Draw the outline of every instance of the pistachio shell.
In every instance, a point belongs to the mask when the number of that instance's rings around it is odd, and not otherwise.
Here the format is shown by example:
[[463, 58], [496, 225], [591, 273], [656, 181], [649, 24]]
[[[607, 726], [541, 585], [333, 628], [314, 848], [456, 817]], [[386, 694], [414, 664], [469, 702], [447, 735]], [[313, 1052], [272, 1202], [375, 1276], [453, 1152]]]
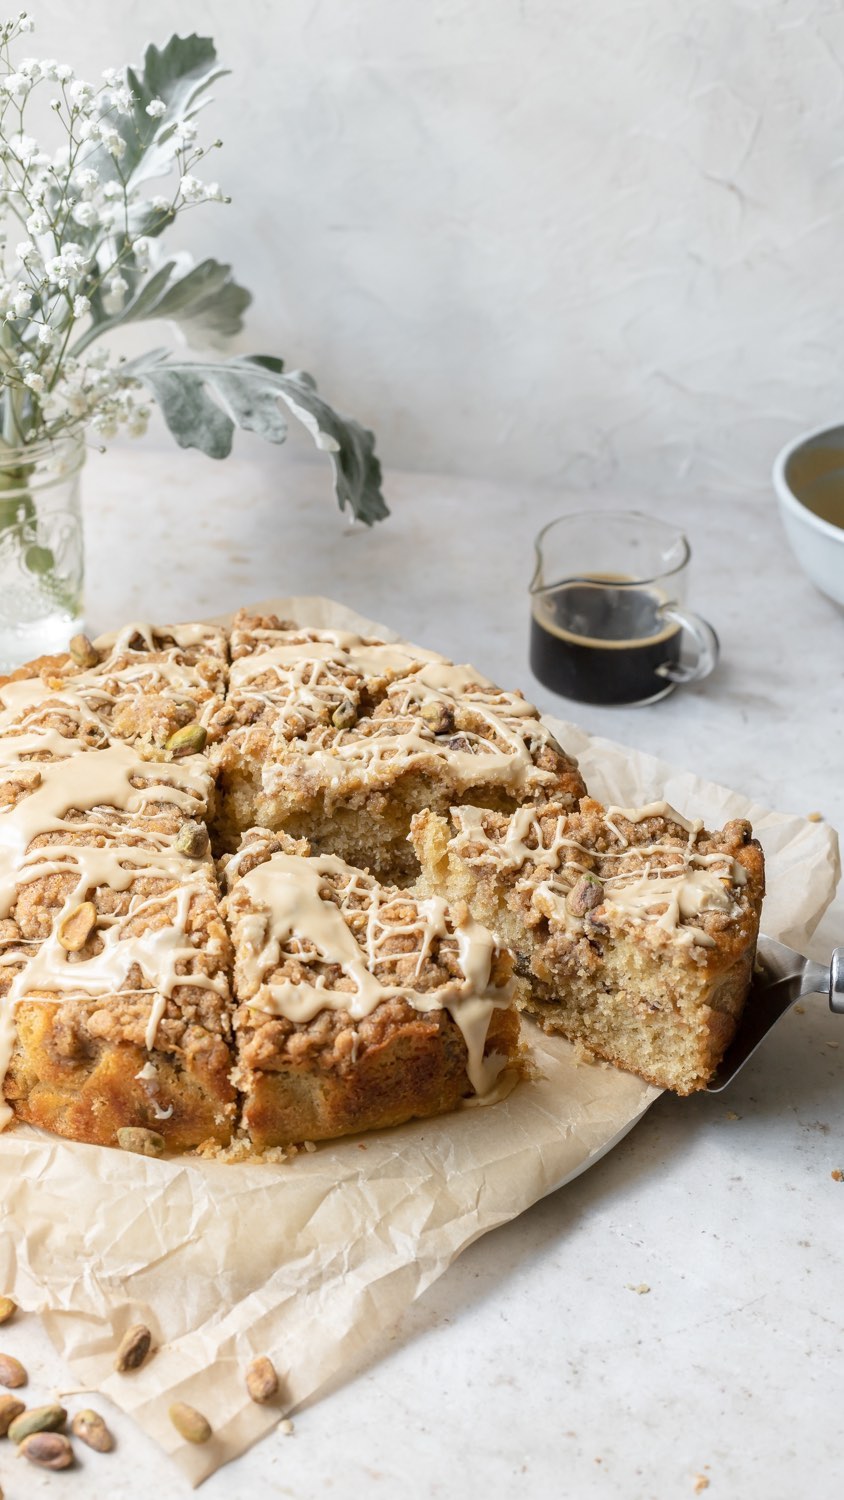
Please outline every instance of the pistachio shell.
[[197, 1444], [206, 1443], [212, 1436], [212, 1429], [205, 1416], [189, 1404], [181, 1402], [177, 1402], [169, 1407], [169, 1417], [175, 1428], [186, 1441]]
[[197, 859], [202, 857], [207, 853], [209, 846], [209, 837], [207, 828], [201, 822], [190, 820], [183, 824], [175, 840], [175, 847], [177, 851], [191, 858]]
[[32, 1433], [58, 1430], [64, 1426], [67, 1415], [65, 1408], [56, 1403], [27, 1409], [12, 1420], [7, 1431], [11, 1441], [19, 1444]]
[[279, 1387], [278, 1376], [272, 1363], [268, 1357], [262, 1356], [252, 1361], [247, 1369], [245, 1379], [247, 1390], [250, 1397], [256, 1403], [263, 1404], [271, 1401], [278, 1391]]
[[120, 1127], [116, 1133], [117, 1142], [120, 1149], [147, 1156], [158, 1157], [163, 1154], [165, 1147], [164, 1138], [156, 1131], [142, 1127]]
[[179, 729], [172, 734], [166, 742], [165, 748], [175, 756], [179, 756], [201, 752], [205, 747], [207, 740], [207, 729], [196, 721]]
[[92, 1409], [83, 1409], [74, 1415], [71, 1425], [71, 1429], [74, 1435], [94, 1450], [100, 1452], [110, 1452], [115, 1444], [112, 1435], [101, 1415]]
[[74, 663], [82, 669], [91, 669], [99, 663], [99, 654], [90, 639], [85, 634], [76, 634], [69, 641], [69, 653]]
[[354, 704], [349, 699], [344, 699], [332, 713], [332, 724], [340, 730], [349, 728], [357, 722], [358, 712]]
[[18, 1452], [32, 1462], [42, 1467], [55, 1470], [66, 1468], [73, 1464], [74, 1457], [70, 1441], [63, 1434], [52, 1431], [44, 1431], [31, 1434], [21, 1443]]
[[150, 1351], [152, 1336], [150, 1330], [144, 1325], [134, 1325], [127, 1330], [119, 1344], [114, 1364], [115, 1370], [122, 1373], [139, 1368], [145, 1361]]
[[12, 1422], [25, 1411], [25, 1403], [10, 1395], [1, 1395], [0, 1400], [0, 1437], [5, 1436]]
[[10, 1389], [16, 1389], [25, 1385], [28, 1378], [26, 1370], [18, 1360], [10, 1355], [0, 1353], [0, 1384]]
[[97, 923], [97, 912], [93, 902], [87, 901], [75, 907], [62, 919], [57, 930], [57, 941], [64, 950], [70, 952], [79, 952], [83, 947]]
[[420, 710], [420, 714], [423, 720], [435, 734], [450, 733], [454, 728], [454, 712], [451, 706], [441, 700], [431, 700], [423, 704]]

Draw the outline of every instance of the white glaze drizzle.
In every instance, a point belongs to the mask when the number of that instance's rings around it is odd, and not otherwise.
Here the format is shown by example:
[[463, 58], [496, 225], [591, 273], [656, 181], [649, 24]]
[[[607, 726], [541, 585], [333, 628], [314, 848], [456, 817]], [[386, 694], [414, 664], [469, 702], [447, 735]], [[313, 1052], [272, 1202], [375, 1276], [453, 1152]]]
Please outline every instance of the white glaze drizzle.
[[[247, 897], [250, 908], [245, 915], [239, 902], [235, 912], [238, 975], [249, 1005], [302, 1026], [324, 1010], [345, 1010], [355, 1022], [371, 1014], [382, 1001], [399, 997], [420, 1013], [446, 1008], [463, 1034], [467, 1049], [467, 1075], [478, 1096], [489, 1092], [504, 1066], [504, 1058], [483, 1055], [492, 1011], [509, 1003], [510, 988], [490, 985], [495, 938], [469, 916], [449, 933], [447, 904], [436, 896], [420, 902], [407, 893], [381, 888], [374, 880], [332, 855], [304, 858], [278, 853], [240, 877], [236, 860], [226, 870], [227, 884]], [[379, 977], [378, 970], [408, 956], [388, 953], [387, 944], [398, 935], [412, 939], [415, 977], [420, 975], [434, 941], [455, 948], [460, 975], [428, 990]], [[267, 979], [287, 954], [315, 975], [312, 983]], [[325, 966], [339, 967], [343, 981], [327, 982]], [[404, 916], [389, 911], [400, 906]]]
[[[300, 751], [310, 768], [336, 789], [351, 778], [398, 772], [436, 760], [445, 761], [458, 791], [487, 779], [516, 788], [552, 781], [555, 773], [537, 768], [534, 756], [552, 739], [534, 707], [519, 694], [503, 691], [472, 667], [451, 663], [447, 658], [413, 648], [370, 641], [347, 632], [303, 632], [293, 631], [264, 632], [257, 649], [233, 662], [230, 675], [230, 698], [259, 703], [272, 710], [273, 753], [265, 758], [261, 771], [268, 790], [287, 773], [290, 755]], [[376, 712], [348, 728], [333, 729], [330, 715], [346, 700], [357, 708], [368, 679], [386, 679], [386, 694]], [[459, 708], [464, 719], [471, 716], [471, 727], [437, 731], [421, 714], [424, 705], [439, 704], [452, 717]], [[271, 681], [258, 688], [255, 680], [270, 673]], [[238, 732], [248, 739], [249, 729]]]
[[[74, 735], [78, 751], [112, 742], [109, 720], [114, 708], [142, 695], [189, 701], [197, 705], [196, 717], [206, 720], [214, 708], [213, 691], [222, 685], [225, 672], [225, 635], [217, 628], [196, 624], [157, 628], [145, 622], [132, 622], [115, 633], [98, 637], [95, 644], [101, 658], [94, 667], [81, 670], [71, 662], [63, 667], [48, 666], [40, 676], [14, 680], [0, 686], [0, 757], [5, 756], [7, 741], [21, 755], [20, 738], [33, 732], [50, 734], [43, 722], [49, 716], [64, 715], [78, 727]], [[186, 653], [203, 644], [208, 650], [195, 662], [188, 661]], [[43, 753], [41, 745], [30, 744], [29, 754]], [[141, 638], [143, 650], [129, 645], [136, 638]], [[43, 751], [50, 752], [50, 744], [44, 744]], [[76, 753], [66, 749], [58, 753]]]
[[[507, 819], [502, 836], [488, 834], [483, 810], [466, 806], [451, 810], [459, 831], [450, 843], [456, 854], [471, 863], [513, 870], [530, 869], [517, 883], [518, 890], [530, 893], [534, 908], [574, 937], [588, 929], [584, 918], [571, 912], [566, 900], [580, 876], [588, 875], [602, 884], [602, 898], [597, 910], [616, 921], [649, 925], [667, 934], [679, 945], [715, 946], [714, 938], [689, 920], [713, 909], [735, 915], [737, 894], [748, 878], [742, 864], [724, 851], [700, 852], [695, 845], [704, 824], [684, 818], [666, 802], [654, 802], [636, 810], [609, 806], [602, 815], [605, 826], [617, 837], [620, 848], [599, 851], [566, 833], [571, 821], [564, 815], [557, 816], [549, 832], [535, 809], [524, 806]], [[631, 843], [616, 823], [621, 817], [634, 824], [656, 817], [676, 825], [687, 833], [686, 845], [669, 842]], [[594, 867], [599, 860], [603, 869], [609, 860], [619, 862], [615, 872], [597, 874]]]

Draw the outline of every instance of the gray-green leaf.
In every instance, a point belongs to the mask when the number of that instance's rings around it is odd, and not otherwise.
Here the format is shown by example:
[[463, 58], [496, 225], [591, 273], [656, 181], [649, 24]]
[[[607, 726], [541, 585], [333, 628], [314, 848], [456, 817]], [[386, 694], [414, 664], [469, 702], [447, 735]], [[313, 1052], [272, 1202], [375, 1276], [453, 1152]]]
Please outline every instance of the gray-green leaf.
[[243, 325], [243, 314], [251, 301], [251, 294], [233, 280], [230, 266], [209, 258], [182, 275], [176, 274], [176, 262], [168, 261], [142, 283], [120, 312], [108, 317], [97, 317], [98, 307], [92, 305], [92, 323], [72, 349], [75, 356], [91, 342], [110, 329], [127, 323], [153, 319], [165, 319], [178, 323], [189, 341], [219, 347], [228, 338], [239, 332]]
[[304, 424], [320, 450], [330, 453], [335, 477], [335, 492], [341, 509], [348, 507], [357, 518], [370, 525], [389, 514], [381, 489], [381, 473], [373, 434], [351, 420], [340, 417], [319, 395], [312, 377], [303, 372], [284, 373], [282, 361], [270, 356], [238, 356], [225, 361], [185, 361], [172, 358], [162, 348], [125, 364], [124, 373], [141, 381], [151, 390], [176, 441], [182, 447], [196, 447], [214, 459], [228, 456], [236, 425], [277, 443], [283, 442], [287, 428], [278, 406], [281, 401]]
[[[172, 36], [164, 48], [148, 45], [142, 70], [127, 69], [127, 82], [133, 94], [133, 105], [130, 115], [114, 117], [113, 124], [125, 141], [126, 149], [120, 163], [119, 171], [131, 189], [148, 180], [165, 175], [172, 162], [172, 146], [168, 144], [177, 124], [194, 116], [209, 100], [207, 92], [213, 83], [229, 71], [219, 66], [213, 40], [193, 34], [187, 37]], [[86, 160], [105, 177], [118, 177], [118, 167], [108, 152], [100, 148]], [[162, 99], [166, 106], [164, 115], [156, 119], [146, 114], [146, 107], [154, 99]]]

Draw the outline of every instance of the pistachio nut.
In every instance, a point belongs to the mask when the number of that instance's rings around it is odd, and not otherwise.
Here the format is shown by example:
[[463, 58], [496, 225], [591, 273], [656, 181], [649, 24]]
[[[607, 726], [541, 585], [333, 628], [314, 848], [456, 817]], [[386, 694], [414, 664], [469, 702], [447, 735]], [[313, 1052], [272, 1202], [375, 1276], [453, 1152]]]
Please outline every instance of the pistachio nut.
[[25, 1410], [13, 1419], [8, 1428], [8, 1436], [12, 1442], [19, 1444], [32, 1433], [59, 1430], [64, 1426], [67, 1415], [65, 1408], [57, 1404], [50, 1404]]
[[134, 1325], [129, 1328], [120, 1341], [114, 1363], [115, 1370], [121, 1374], [139, 1368], [145, 1361], [150, 1351], [152, 1339], [151, 1331], [144, 1325]]
[[431, 700], [422, 704], [420, 711], [420, 716], [434, 734], [451, 733], [454, 728], [454, 712], [452, 706], [441, 700]]
[[16, 1389], [25, 1385], [28, 1379], [27, 1372], [21, 1363], [11, 1355], [0, 1353], [0, 1385], [4, 1386], [9, 1389]]
[[114, 1445], [113, 1437], [101, 1415], [92, 1409], [83, 1409], [74, 1415], [71, 1424], [71, 1429], [74, 1435], [94, 1450], [100, 1452], [110, 1452]]
[[269, 1402], [276, 1396], [279, 1386], [278, 1376], [270, 1359], [264, 1355], [252, 1361], [246, 1371], [245, 1382], [249, 1396], [255, 1403], [264, 1404]]
[[345, 699], [337, 706], [332, 715], [332, 723], [336, 728], [341, 730], [351, 728], [358, 720], [358, 710], [351, 700]]
[[189, 1404], [182, 1402], [176, 1402], [169, 1407], [169, 1416], [173, 1425], [179, 1433], [186, 1441], [196, 1444], [202, 1444], [208, 1441], [212, 1435], [212, 1429], [205, 1416]]
[[580, 876], [566, 897], [566, 907], [572, 915], [582, 917], [599, 905], [603, 900], [603, 889], [601, 883], [593, 876], [586, 874]]
[[99, 664], [99, 654], [90, 639], [85, 634], [76, 634], [69, 641], [69, 653], [73, 662], [82, 669], [90, 669]]
[[122, 1127], [117, 1130], [116, 1135], [118, 1146], [123, 1150], [151, 1157], [158, 1157], [163, 1154], [165, 1147], [164, 1137], [154, 1130], [142, 1127]]
[[61, 921], [57, 930], [57, 941], [66, 952], [80, 952], [97, 923], [97, 911], [93, 902], [85, 901], [71, 910]]
[[58, 1470], [71, 1466], [74, 1460], [73, 1448], [67, 1437], [56, 1431], [34, 1432], [22, 1442], [18, 1450], [19, 1454], [25, 1457], [31, 1462], [47, 1469]]
[[175, 757], [202, 752], [205, 747], [208, 736], [206, 728], [198, 722], [193, 722], [175, 731], [166, 741], [165, 747]]
[[17, 1310], [17, 1306], [13, 1299], [7, 1296], [0, 1296], [0, 1324], [8, 1322]]
[[16, 1397], [9, 1395], [1, 1395], [0, 1400], [0, 1437], [6, 1436], [11, 1423], [25, 1411], [25, 1404]]
[[458, 734], [451, 737], [447, 742], [449, 748], [455, 752], [464, 753], [473, 753], [474, 749], [474, 745], [466, 735], [462, 734]]
[[195, 859], [201, 858], [207, 853], [209, 846], [209, 838], [208, 831], [203, 823], [193, 820], [188, 820], [181, 827], [175, 841], [175, 847], [178, 852]]

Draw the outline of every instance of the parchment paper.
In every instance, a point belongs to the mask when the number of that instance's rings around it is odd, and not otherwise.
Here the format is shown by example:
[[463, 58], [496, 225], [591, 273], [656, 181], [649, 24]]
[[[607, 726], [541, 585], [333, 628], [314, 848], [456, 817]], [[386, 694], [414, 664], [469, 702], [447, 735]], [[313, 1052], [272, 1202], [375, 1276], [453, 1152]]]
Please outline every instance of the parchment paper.
[[[37, 1311], [81, 1386], [100, 1389], [137, 1420], [195, 1484], [246, 1449], [294, 1407], [343, 1375], [466, 1246], [593, 1164], [633, 1126], [659, 1093], [633, 1077], [602, 1066], [577, 1065], [567, 1044], [528, 1028], [540, 1079], [522, 1084], [502, 1103], [323, 1146], [283, 1164], [227, 1165], [187, 1158], [159, 1161], [63, 1141], [23, 1126], [0, 1134], [0, 1186], [3, 1220], [0, 1242], [0, 1291], [12, 1293], [23, 1308]], [[579, 757], [590, 792], [626, 806], [664, 796], [684, 813], [704, 816], [710, 826], [733, 816], [749, 816], [766, 849], [769, 887], [763, 922], [765, 932], [800, 949], [832, 899], [839, 874], [837, 837], [829, 827], [761, 809], [734, 793], [550, 718], [549, 724], [565, 748]], [[326, 599], [269, 600], [274, 611], [314, 625], [327, 624], [395, 637], [394, 633]], [[113, 1373], [114, 1348], [125, 1329], [138, 1321], [150, 1326], [159, 1349], [143, 1369], [125, 1377]], [[274, 1408], [254, 1405], [244, 1391], [242, 1369], [256, 1354], [269, 1354], [281, 1376], [284, 1396]], [[185, 1444], [168, 1420], [167, 1407], [179, 1398], [204, 1411], [215, 1433], [202, 1448]]]

